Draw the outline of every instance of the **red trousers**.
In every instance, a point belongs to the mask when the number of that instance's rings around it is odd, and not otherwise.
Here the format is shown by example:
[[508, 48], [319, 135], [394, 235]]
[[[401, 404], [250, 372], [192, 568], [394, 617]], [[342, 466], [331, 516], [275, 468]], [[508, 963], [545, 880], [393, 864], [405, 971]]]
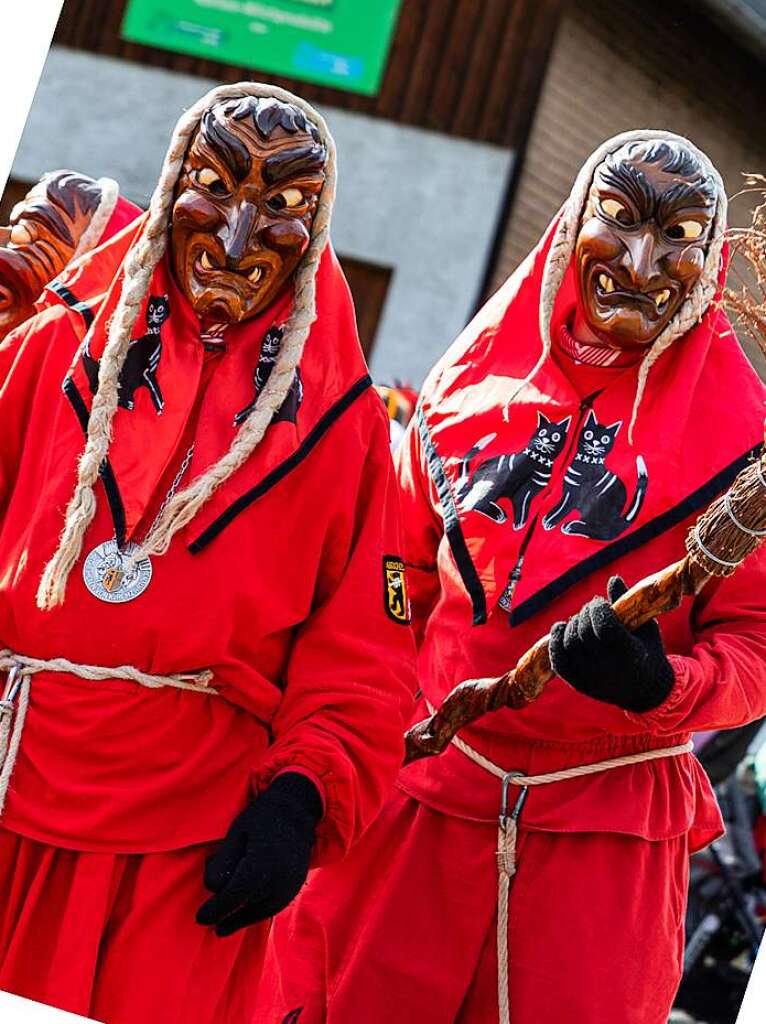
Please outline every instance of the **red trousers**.
[[112, 1024], [254, 1024], [254, 1002], [268, 926], [255, 926], [223, 940], [194, 922], [195, 912], [206, 896], [201, 877], [207, 846], [142, 856], [76, 852], [52, 848], [0, 829], [0, 988]]
[[[280, 1022], [301, 1006], [300, 1024], [451, 1024], [490, 1024], [497, 1019], [496, 900], [495, 827], [438, 813], [397, 792], [373, 826], [345, 860], [313, 874], [298, 900], [274, 922], [258, 997], [256, 1022]], [[686, 837], [654, 842], [617, 834], [522, 832], [509, 904], [509, 961], [512, 1024], [591, 1024], [619, 1019], [620, 1024], [665, 1024], [681, 974], [688, 857]]]

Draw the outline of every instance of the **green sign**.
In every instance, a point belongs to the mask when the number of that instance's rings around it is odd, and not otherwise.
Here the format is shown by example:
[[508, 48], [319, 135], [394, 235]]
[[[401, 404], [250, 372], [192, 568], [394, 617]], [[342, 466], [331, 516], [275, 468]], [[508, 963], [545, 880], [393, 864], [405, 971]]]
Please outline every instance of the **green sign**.
[[379, 89], [401, 0], [129, 0], [122, 29], [123, 38], [155, 47], [241, 65], [280, 75], [302, 79], [373, 96]]

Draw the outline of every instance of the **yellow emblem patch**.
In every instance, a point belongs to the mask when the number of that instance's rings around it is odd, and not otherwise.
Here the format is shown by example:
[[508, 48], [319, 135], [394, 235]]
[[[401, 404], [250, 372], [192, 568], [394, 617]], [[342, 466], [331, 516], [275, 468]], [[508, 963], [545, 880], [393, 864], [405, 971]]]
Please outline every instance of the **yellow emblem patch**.
[[402, 559], [396, 556], [384, 556], [383, 562], [384, 584], [384, 603], [386, 612], [391, 619], [400, 624], [410, 624], [410, 606], [405, 565]]

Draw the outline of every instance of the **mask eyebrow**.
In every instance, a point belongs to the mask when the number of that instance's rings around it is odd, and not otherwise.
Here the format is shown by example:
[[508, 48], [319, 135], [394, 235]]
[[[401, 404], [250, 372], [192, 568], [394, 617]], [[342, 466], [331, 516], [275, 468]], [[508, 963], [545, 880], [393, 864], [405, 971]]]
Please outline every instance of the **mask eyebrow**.
[[244, 142], [231, 132], [227, 131], [216, 117], [213, 110], [209, 110], [203, 116], [198, 137], [218, 156], [236, 178], [242, 180], [249, 174], [252, 164], [250, 152]]
[[657, 215], [660, 220], [668, 219], [679, 211], [685, 208], [702, 209], [706, 211], [711, 219], [713, 214], [713, 208], [708, 195], [696, 183], [680, 181], [670, 186], [660, 197], [657, 206]]
[[44, 200], [25, 208], [16, 220], [29, 220], [40, 224], [68, 246], [74, 246], [74, 240], [70, 231], [62, 216], [54, 206]]
[[632, 164], [626, 161], [612, 162], [608, 160], [597, 172], [597, 182], [615, 190], [627, 196], [635, 206], [640, 218], [644, 219], [650, 216], [655, 206], [656, 196], [654, 190], [644, 174]]
[[325, 147], [320, 144], [311, 143], [282, 150], [266, 158], [263, 164], [262, 175], [266, 184], [271, 185], [283, 180], [308, 172], [323, 171], [326, 163], [327, 155]]

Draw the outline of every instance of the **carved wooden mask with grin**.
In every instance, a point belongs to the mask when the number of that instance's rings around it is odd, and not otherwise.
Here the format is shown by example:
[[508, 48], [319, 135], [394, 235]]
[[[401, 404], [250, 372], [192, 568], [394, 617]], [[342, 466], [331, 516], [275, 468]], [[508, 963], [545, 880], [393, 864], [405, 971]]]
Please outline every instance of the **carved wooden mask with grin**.
[[244, 97], [221, 101], [206, 111], [188, 149], [176, 192], [171, 221], [171, 260], [176, 281], [201, 320], [223, 323], [240, 322], [261, 313], [276, 299], [290, 281], [310, 243], [312, 225], [324, 183], [327, 154], [317, 129], [297, 107], [271, 98]]
[[716, 186], [695, 154], [673, 141], [631, 142], [607, 158], [596, 171], [580, 227], [575, 252], [580, 313], [595, 342], [619, 348], [645, 347], [651, 344], [671, 321], [701, 276], [717, 200]]
[[68, 170], [61, 170], [46, 174], [12, 210], [9, 225], [0, 229], [0, 339], [33, 315], [35, 303], [45, 286], [63, 271], [72, 258], [99, 205], [102, 195], [101, 185], [95, 180]]

